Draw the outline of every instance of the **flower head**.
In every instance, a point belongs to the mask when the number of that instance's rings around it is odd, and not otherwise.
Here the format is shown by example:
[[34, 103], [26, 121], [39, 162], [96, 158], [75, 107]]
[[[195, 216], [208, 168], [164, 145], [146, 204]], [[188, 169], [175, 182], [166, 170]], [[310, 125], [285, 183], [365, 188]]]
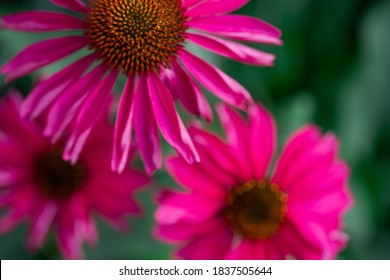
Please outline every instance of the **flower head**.
[[336, 257], [347, 241], [347, 236], [342, 231], [342, 218], [347, 209], [351, 206], [352, 200], [347, 187], [348, 167], [338, 156], [337, 138], [331, 132], [322, 136], [316, 127], [309, 125], [298, 130], [287, 142], [272, 173], [272, 158], [275, 152], [276, 135], [274, 122], [270, 114], [259, 105], [254, 104], [249, 109], [249, 117], [247, 121], [229, 107], [222, 105], [218, 108], [219, 115], [227, 135], [227, 142], [197, 125], [190, 126], [189, 131], [202, 159], [202, 163], [189, 165], [182, 158], [175, 156], [167, 157], [166, 164], [169, 172], [186, 190], [181, 192], [175, 191], [164, 191], [159, 198], [159, 205], [155, 215], [157, 221], [156, 234], [159, 239], [178, 244], [177, 256], [186, 259], [283, 259], [287, 258], [310, 259], [331, 259]]
[[46, 108], [50, 107], [49, 120], [44, 133], [55, 141], [59, 138], [72, 120], [77, 120], [64, 151], [64, 158], [76, 161], [83, 144], [83, 139], [97, 121], [120, 72], [126, 77], [127, 82], [122, 92], [116, 120], [112, 165], [113, 170], [122, 171], [127, 161], [133, 129], [147, 171], [152, 172], [162, 164], [158, 127], [164, 137], [189, 163], [199, 161], [198, 153], [175, 108], [174, 101], [179, 100], [189, 113], [211, 120], [212, 111], [198, 84], [205, 87], [224, 101], [239, 108], [245, 108], [251, 101], [250, 95], [239, 83], [217, 68], [186, 50], [184, 45], [192, 43], [218, 54], [244, 63], [261, 66], [272, 66], [275, 56], [233, 41], [237, 40], [270, 44], [281, 44], [279, 30], [263, 21], [248, 16], [228, 14], [245, 5], [249, 0], [107, 0], [89, 0], [87, 4], [81, 0], [51, 0], [55, 4], [82, 15], [77, 17], [57, 12], [43, 11], [32, 11], [3, 16], [2, 21], [3, 28], [31, 32], [80, 30], [82, 34], [50, 39], [28, 46], [3, 66], [1, 71], [9, 81], [27, 74], [63, 58], [83, 48], [89, 48], [90, 54], [69, 65], [40, 84], [30, 95], [22, 106], [22, 114], [33, 119]]
[[127, 215], [132, 214], [137, 214], [141, 211], [132, 197], [134, 190], [148, 183], [148, 177], [134, 169], [126, 168], [121, 175], [111, 171], [108, 159], [112, 154], [108, 145], [112, 140], [114, 129], [100, 121], [92, 131], [78, 160], [73, 164], [62, 159], [63, 142], [59, 141], [56, 145], [52, 145], [48, 139], [43, 136], [42, 129], [39, 124], [22, 120], [19, 114], [21, 100], [16, 93], [11, 93], [0, 105], [0, 207], [4, 210], [0, 222], [0, 233], [7, 232], [26, 219], [29, 225], [27, 244], [29, 249], [35, 250], [41, 247], [49, 230], [53, 230], [62, 255], [67, 258], [82, 258], [82, 244], [85, 240], [90, 244], [97, 243], [97, 230], [91, 212], [97, 213], [116, 228], [125, 230], [128, 226]]

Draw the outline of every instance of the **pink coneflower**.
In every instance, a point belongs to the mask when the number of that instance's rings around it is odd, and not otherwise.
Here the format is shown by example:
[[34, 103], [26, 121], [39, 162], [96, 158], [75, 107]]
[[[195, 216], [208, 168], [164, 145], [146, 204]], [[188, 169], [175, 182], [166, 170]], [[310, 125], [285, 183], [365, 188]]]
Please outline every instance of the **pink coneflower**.
[[0, 104], [0, 205], [4, 214], [0, 219], [0, 233], [6, 233], [22, 221], [27, 221], [29, 225], [27, 243], [28, 249], [35, 250], [41, 247], [49, 230], [54, 232], [62, 255], [66, 258], [79, 258], [83, 257], [82, 244], [85, 240], [91, 245], [97, 242], [97, 231], [92, 214], [97, 213], [115, 228], [124, 229], [128, 228], [127, 214], [139, 214], [139, 208], [131, 196], [136, 188], [140, 187], [148, 182], [148, 178], [141, 172], [128, 168], [124, 169], [121, 175], [112, 171], [108, 160], [111, 156], [110, 143], [113, 137], [113, 128], [99, 121], [90, 135], [82, 152], [77, 162], [73, 165], [62, 159], [61, 153], [62, 147], [60, 142], [53, 146], [42, 134], [41, 127], [35, 123], [23, 121], [18, 113], [21, 101], [17, 94], [13, 93]]
[[[184, 44], [191, 42], [215, 53], [244, 63], [261, 66], [272, 66], [275, 56], [224, 38], [243, 41], [281, 45], [280, 30], [256, 18], [228, 13], [237, 10], [250, 0], [89, 0], [88, 4], [81, 0], [51, 0], [55, 4], [80, 14], [80, 17], [49, 11], [32, 11], [3, 16], [2, 28], [30, 32], [80, 30], [83, 34], [56, 38], [36, 43], [26, 48], [9, 61], [1, 70], [9, 81], [27, 74], [63, 58], [83, 48], [88, 48], [91, 53], [60, 71], [44, 82], [33, 91], [22, 106], [22, 116], [33, 118], [40, 114], [49, 104], [51, 108], [45, 134], [56, 140], [73, 118], [77, 121], [64, 152], [64, 157], [73, 161], [77, 158], [85, 136], [93, 125], [107, 100], [120, 71], [128, 79], [121, 96], [116, 120], [112, 168], [120, 172], [127, 161], [133, 127], [135, 135], [146, 169], [150, 172], [161, 167], [161, 155], [158, 127], [164, 137], [189, 163], [199, 161], [198, 155], [188, 134], [174, 106], [174, 100], [179, 100], [188, 112], [210, 120], [212, 112], [206, 99], [196, 81], [224, 101], [239, 108], [244, 108], [251, 100], [249, 93], [236, 81], [217, 68], [186, 50]], [[91, 68], [93, 61], [100, 64]]]
[[276, 133], [273, 117], [259, 105], [252, 105], [249, 109], [249, 121], [245, 120], [229, 107], [223, 105], [218, 108], [219, 115], [227, 135], [227, 143], [216, 136], [197, 125], [190, 127], [189, 131], [202, 159], [202, 163], [189, 165], [182, 158], [175, 156], [169, 157], [166, 162], [168, 170], [175, 180], [186, 188], [185, 192], [169, 191], [163, 192], [159, 198], [159, 206], [155, 214], [157, 222], [156, 236], [166, 241], [180, 244], [176, 256], [185, 259], [283, 259], [287, 258], [308, 259], [334, 259], [347, 242], [347, 236], [342, 231], [342, 216], [351, 205], [352, 199], [347, 187], [348, 168], [344, 162], [337, 158], [338, 146], [336, 137], [329, 133], [322, 137], [315, 126], [305, 126], [294, 134], [288, 141], [272, 173], [270, 171], [271, 161], [275, 151]]

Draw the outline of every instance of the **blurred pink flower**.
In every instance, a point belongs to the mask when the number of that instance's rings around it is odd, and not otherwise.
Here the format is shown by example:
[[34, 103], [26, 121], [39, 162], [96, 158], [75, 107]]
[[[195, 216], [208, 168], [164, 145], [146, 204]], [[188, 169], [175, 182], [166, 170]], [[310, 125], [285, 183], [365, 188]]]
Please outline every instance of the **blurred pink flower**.
[[12, 92], [0, 105], [0, 207], [4, 210], [0, 220], [0, 233], [6, 233], [23, 221], [27, 221], [29, 225], [27, 240], [27, 247], [33, 251], [41, 247], [49, 230], [52, 229], [55, 234], [60, 251], [65, 258], [83, 258], [82, 243], [86, 241], [93, 246], [97, 241], [97, 230], [91, 212], [97, 213], [115, 228], [125, 230], [128, 226], [127, 214], [139, 214], [140, 210], [132, 197], [135, 190], [148, 182], [148, 178], [144, 173], [126, 167], [121, 175], [111, 171], [109, 160], [111, 153], [110, 146], [113, 136], [113, 129], [101, 121], [96, 125], [89, 138], [77, 162], [73, 165], [62, 159], [61, 154], [62, 147], [60, 142], [53, 146], [42, 134], [41, 126], [36, 123], [23, 121], [19, 114], [21, 100], [16, 92]]
[[[23, 76], [87, 47], [91, 52], [43, 82], [31, 93], [22, 107], [23, 116], [33, 118], [39, 115], [46, 107], [50, 106], [49, 120], [44, 133], [56, 140], [63, 132], [69, 122], [73, 119], [77, 120], [64, 151], [64, 159], [76, 160], [83, 144], [83, 139], [94, 124], [109, 96], [120, 71], [126, 76], [127, 82], [122, 93], [116, 120], [112, 165], [113, 170], [122, 171], [126, 164], [129, 152], [133, 125], [136, 140], [147, 171], [151, 173], [161, 166], [161, 151], [157, 126], [164, 137], [189, 163], [199, 161], [196, 149], [175, 108], [174, 100], [179, 100], [189, 113], [211, 120], [212, 112], [206, 99], [196, 81], [228, 104], [244, 109], [252, 99], [243, 86], [214, 66], [186, 50], [185, 44], [190, 42], [217, 54], [245, 63], [260, 66], [272, 66], [275, 56], [227, 39], [281, 45], [280, 31], [271, 25], [253, 17], [229, 13], [243, 7], [250, 0], [145, 0], [141, 1], [123, 0], [90, 0], [87, 4], [80, 0], [51, 0], [55, 4], [80, 14], [80, 17], [49, 11], [30, 11], [4, 16], [1, 25], [7, 29], [32, 32], [81, 30], [83, 34], [48, 39], [28, 46], [3, 66], [1, 71], [8, 81]], [[90, 67], [96, 61], [100, 62], [98, 66]]]
[[190, 126], [189, 132], [202, 160], [199, 164], [188, 165], [181, 157], [173, 156], [166, 159], [167, 169], [176, 181], [186, 188], [184, 192], [164, 191], [159, 198], [159, 206], [155, 214], [157, 222], [156, 235], [160, 239], [180, 245], [175, 256], [185, 259], [283, 259], [287, 258], [308, 259], [334, 259], [349, 239], [342, 231], [342, 217], [353, 202], [347, 184], [349, 173], [347, 165], [337, 157], [338, 151], [338, 142], [335, 136], [329, 132], [322, 137], [315, 126], [305, 126], [295, 133], [288, 141], [271, 175], [271, 161], [276, 149], [276, 130], [272, 116], [259, 105], [250, 106], [248, 121], [244, 120], [239, 114], [225, 105], [220, 105], [217, 110], [227, 136], [227, 143], [198, 125]]

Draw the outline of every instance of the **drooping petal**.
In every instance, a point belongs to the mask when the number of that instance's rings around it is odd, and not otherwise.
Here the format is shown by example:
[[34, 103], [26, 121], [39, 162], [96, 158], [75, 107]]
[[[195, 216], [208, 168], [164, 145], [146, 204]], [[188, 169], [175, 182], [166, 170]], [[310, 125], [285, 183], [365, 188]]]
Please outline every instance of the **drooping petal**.
[[80, 109], [73, 131], [65, 147], [63, 158], [66, 160], [70, 160], [71, 164], [75, 164], [84, 144], [94, 125], [102, 114], [109, 104], [111, 99], [111, 92], [117, 78], [119, 72], [112, 71], [106, 78], [101, 81], [98, 85], [89, 95]]
[[112, 170], [116, 171], [121, 174], [128, 160], [128, 157], [131, 145], [132, 132], [133, 112], [134, 104], [135, 76], [131, 75], [127, 78], [127, 82], [121, 96], [117, 116], [115, 127], [113, 150], [113, 156], [111, 166]]
[[162, 134], [167, 141], [184, 157], [188, 163], [199, 162], [199, 157], [191, 139], [178, 114], [175, 109], [172, 97], [167, 89], [159, 77], [151, 73], [148, 78], [148, 86], [151, 103], [156, 119]]
[[245, 5], [250, 1], [248, 0], [232, 0], [228, 1], [224, 0], [205, 0], [198, 5], [186, 11], [186, 15], [193, 18], [198, 17], [207, 16], [211, 15], [227, 13], [235, 11]]
[[249, 112], [249, 150], [250, 148], [249, 157], [250, 159], [254, 177], [255, 178], [260, 180], [265, 178], [266, 173], [276, 149], [276, 127], [273, 119], [269, 112], [264, 109], [259, 103], [255, 105], [250, 107]]
[[44, 135], [52, 137], [52, 142], [56, 141], [62, 134], [65, 129], [74, 118], [77, 112], [88, 93], [96, 87], [96, 82], [99, 81], [107, 70], [106, 65], [99, 65], [62, 92], [60, 96], [53, 105], [50, 110], [47, 123], [44, 131]]
[[162, 157], [159, 136], [155, 119], [151, 105], [149, 95], [146, 77], [144, 75], [140, 75], [137, 88], [136, 88], [134, 100], [134, 131], [136, 140], [146, 169], [149, 174], [151, 174], [157, 169], [161, 168], [162, 164]]
[[174, 97], [179, 99], [183, 106], [191, 113], [198, 116], [202, 116], [206, 121], [211, 122], [212, 118], [212, 111], [208, 102], [203, 93], [199, 87], [177, 61], [173, 59], [171, 69], [163, 69], [160, 75]]
[[189, 40], [194, 43], [206, 49], [223, 56], [245, 63], [258, 66], [272, 66], [275, 58], [275, 55], [260, 51], [242, 44], [218, 38], [214, 36], [209, 35], [190, 33], [185, 34]]
[[63, 90], [77, 80], [91, 64], [95, 60], [95, 55], [93, 54], [85, 57], [76, 61], [55, 74], [51, 77], [39, 83], [26, 98], [21, 107], [21, 115], [24, 117], [33, 119], [42, 113], [58, 96]]
[[240, 15], [232, 15], [219, 15], [203, 17], [200, 17], [188, 20], [188, 25], [192, 28], [208, 32], [217, 35], [233, 39], [252, 42], [271, 44], [281, 45], [282, 41], [280, 40], [281, 32], [275, 27], [259, 19], [253, 17]]
[[182, 62], [188, 70], [205, 88], [209, 90], [225, 102], [239, 108], [245, 109], [248, 103], [252, 102], [251, 96], [243, 86], [216, 67], [197, 57], [185, 50], [181, 50], [179, 55]]
[[54, 62], [84, 47], [87, 39], [83, 36], [69, 36], [65, 37], [50, 39], [35, 43], [27, 47], [15, 56], [4, 65], [1, 70], [1, 73], [7, 76], [6, 81], [9, 82], [15, 79], [28, 74], [36, 70]]
[[3, 28], [20, 31], [27, 31], [32, 32], [36, 31], [40, 32], [45, 31], [55, 31], [72, 30], [85, 29], [85, 23], [80, 19], [73, 16], [57, 12], [45, 11], [29, 11], [27, 12], [22, 12], [3, 16], [1, 24]]
[[89, 10], [88, 9], [85, 3], [81, 0], [51, 0], [51, 2], [58, 6], [69, 9], [76, 12], [85, 13]]

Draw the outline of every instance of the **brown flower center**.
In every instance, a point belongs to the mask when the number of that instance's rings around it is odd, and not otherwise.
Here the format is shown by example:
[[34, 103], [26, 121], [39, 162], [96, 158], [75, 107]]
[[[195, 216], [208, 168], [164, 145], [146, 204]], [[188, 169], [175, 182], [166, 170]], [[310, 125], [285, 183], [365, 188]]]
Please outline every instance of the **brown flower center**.
[[90, 5], [90, 9], [86, 18], [87, 26], [85, 35], [88, 37], [89, 48], [96, 51], [97, 55], [114, 69], [122, 72], [126, 74], [133, 74], [146, 73], [150, 71], [159, 71], [160, 67], [165, 66], [169, 66], [171, 60], [182, 46], [184, 39], [183, 35], [186, 30], [184, 23], [186, 19], [182, 10], [180, 0], [89, 0]]
[[40, 191], [45, 197], [58, 200], [65, 200], [71, 197], [75, 192], [81, 188], [85, 180], [85, 171], [82, 165], [79, 163], [72, 165], [68, 162], [63, 160], [61, 156], [61, 151], [57, 150], [53, 150], [45, 153], [37, 159], [35, 163], [34, 176], [35, 181]]
[[239, 186], [232, 190], [228, 198], [226, 207], [224, 213], [233, 231], [238, 234], [247, 238], [256, 239], [262, 239], [270, 237], [276, 234], [284, 218], [287, 208], [287, 196], [284, 192], [280, 191], [278, 186], [275, 184], [270, 184], [264, 181], [249, 181], [243, 185]]

